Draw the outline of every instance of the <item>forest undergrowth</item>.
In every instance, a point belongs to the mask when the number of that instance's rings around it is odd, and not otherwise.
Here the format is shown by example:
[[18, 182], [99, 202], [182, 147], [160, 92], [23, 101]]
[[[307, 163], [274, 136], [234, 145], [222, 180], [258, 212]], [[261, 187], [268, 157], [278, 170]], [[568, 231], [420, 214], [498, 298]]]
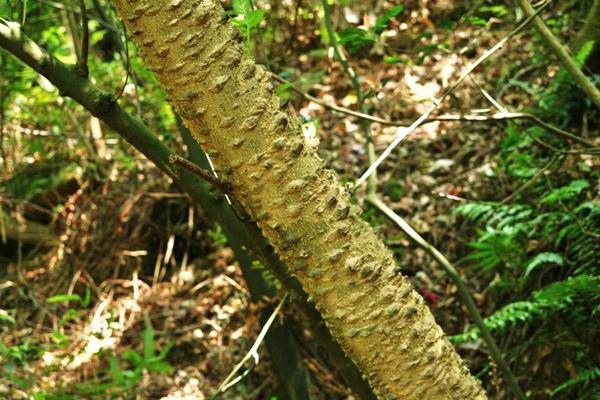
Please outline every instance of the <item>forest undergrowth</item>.
[[[2, 50], [0, 60], [0, 398], [29, 399], [130, 398], [207, 399], [253, 344], [262, 327], [260, 311], [278, 301], [269, 297], [255, 303], [221, 227], [150, 162], [71, 99], [63, 98], [47, 81]], [[377, 190], [383, 200], [455, 264], [520, 385], [530, 399], [600, 399], [600, 286], [599, 109], [578, 89], [572, 77], [555, 62], [538, 33], [526, 28], [477, 68], [434, 114], [389, 156], [379, 168]], [[332, 110], [327, 104], [357, 111], [362, 100], [367, 114], [403, 123], [402, 127], [370, 121], [369, 128], [378, 155], [460, 76], [466, 67], [513, 30], [520, 15], [506, 2], [389, 1], [335, 2], [333, 19], [340, 43], [357, 76], [364, 98], [359, 98], [341, 63], [332, 57], [319, 1], [278, 2], [233, 0], [229, 15], [243, 35], [248, 51], [285, 83], [273, 80], [283, 106], [302, 121], [306, 141], [349, 186], [370, 166], [364, 119]], [[512, 399], [453, 282], [430, 255], [412, 242], [377, 209], [365, 203], [363, 217], [378, 231], [395, 254], [402, 273], [409, 277], [471, 369], [493, 399]], [[105, 26], [119, 27], [108, 2], [90, 6], [90, 74], [97, 85], [119, 95], [127, 110], [141, 118], [164, 142], [187, 154], [176, 118], [156, 80], [144, 66], [133, 45]], [[76, 61], [78, 30], [76, 4], [63, 7], [40, 1], [27, 3], [25, 11], [0, 5], [2, 19], [22, 19], [29, 35], [63, 62]], [[311, 378], [313, 398], [354, 398], [323, 350], [312, 341], [312, 334], [293, 304], [277, 319], [290, 321]], [[261, 347], [258, 366], [223, 397], [234, 399], [286, 399], [270, 366], [270, 355]], [[592, 2], [555, 2], [540, 14], [563, 43], [573, 42]], [[600, 72], [594, 69], [593, 42], [573, 52], [574, 58], [597, 86]], [[529, 119], [490, 119], [490, 115], [522, 112], [591, 143], [591, 149]], [[258, 261], [253, 265], [274, 289], [282, 286]], [[454, 120], [450, 117], [479, 116], [479, 120]], [[357, 190], [355, 201], [362, 203], [365, 191]]]

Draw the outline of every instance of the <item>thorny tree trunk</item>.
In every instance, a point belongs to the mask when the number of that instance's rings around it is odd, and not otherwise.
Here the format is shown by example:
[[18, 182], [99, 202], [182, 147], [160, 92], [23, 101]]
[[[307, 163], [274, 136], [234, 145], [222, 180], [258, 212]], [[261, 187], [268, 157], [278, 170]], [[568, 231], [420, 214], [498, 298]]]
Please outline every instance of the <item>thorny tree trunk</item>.
[[258, 225], [315, 303], [335, 338], [364, 373], [380, 398], [400, 399], [486, 399], [478, 382], [472, 377], [435, 321], [423, 300], [399, 273], [391, 253], [376, 234], [360, 217], [358, 208], [350, 203], [349, 196], [340, 185], [334, 173], [324, 168], [322, 161], [304, 144], [299, 122], [281, 111], [266, 70], [244, 55], [239, 35], [226, 20], [224, 11], [217, 0], [112, 0], [150, 67], [154, 72], [197, 141], [210, 156], [222, 177], [231, 183], [236, 198]]

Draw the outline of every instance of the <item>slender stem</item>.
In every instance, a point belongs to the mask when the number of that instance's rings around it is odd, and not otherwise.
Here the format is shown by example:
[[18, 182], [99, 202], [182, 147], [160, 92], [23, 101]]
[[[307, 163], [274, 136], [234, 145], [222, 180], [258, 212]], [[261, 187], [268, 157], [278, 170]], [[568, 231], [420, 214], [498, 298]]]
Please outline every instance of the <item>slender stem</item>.
[[423, 249], [442, 266], [444, 270], [452, 280], [456, 286], [460, 297], [463, 303], [468, 309], [475, 324], [480, 330], [483, 341], [485, 342], [492, 358], [499, 368], [506, 382], [517, 399], [522, 400], [526, 399], [508, 365], [502, 355], [483, 319], [465, 283], [456, 269], [449, 261], [439, 250], [429, 243], [402, 218], [391, 209], [376, 196], [372, 195], [368, 195], [365, 200], [379, 210], [391, 220], [408, 235], [410, 239]]
[[81, 69], [82, 76], [87, 78], [89, 74], [88, 62], [89, 50], [89, 32], [88, 19], [87, 12], [85, 4], [85, 0], [79, 0], [81, 16], [82, 31], [81, 46], [81, 58], [79, 61], [79, 66]]
[[349, 64], [347, 59], [339, 47], [331, 18], [331, 10], [327, 0], [322, 0], [325, 24], [329, 38], [330, 46], [333, 48], [335, 57], [340, 61], [345, 72], [348, 76], [356, 93], [360, 105], [362, 101], [362, 95], [359, 83], [355, 72]]
[[512, 201], [526, 190], [530, 188], [537, 180], [541, 176], [546, 173], [546, 172], [558, 158], [558, 156], [554, 155], [547, 164], [515, 191], [505, 198], [499, 203], [500, 205], [508, 203]]
[[4, 97], [4, 83], [6, 72], [6, 66], [4, 54], [0, 54], [0, 156], [2, 159], [2, 164], [4, 168], [7, 168], [7, 164], [8, 162], [6, 153], [4, 149], [4, 130], [5, 120]]
[[571, 75], [581, 90], [588, 96], [589, 96], [596, 106], [600, 109], [600, 90], [592, 84], [592, 83], [584, 74], [573, 57], [569, 54], [569, 50], [564, 46], [560, 42], [544, 22], [541, 18], [537, 17], [534, 9], [528, 0], [515, 0], [516, 4], [530, 17], [534, 17], [533, 24], [543, 39], [545, 43], [560, 61], [563, 66]]
[[[330, 46], [334, 49], [334, 54], [341, 64], [352, 85], [357, 97], [359, 113], [361, 115], [368, 115], [365, 111], [364, 95], [363, 95], [359, 81], [355, 71], [350, 65], [348, 60], [341, 49], [337, 40], [331, 17], [331, 10], [327, 0], [323, 0], [324, 19], [329, 39]], [[365, 135], [367, 151], [370, 155], [375, 155], [375, 151], [370, 128], [369, 119], [364, 119], [362, 124]], [[372, 173], [372, 177], [367, 181], [367, 192], [375, 192], [377, 179], [376, 175]]]
[[549, 3], [547, 0], [533, 15], [529, 17], [494, 46], [488, 50], [473, 63], [467, 69], [453, 85], [447, 90], [443, 94], [439, 99], [433, 99], [433, 104], [416, 120], [406, 129], [395, 138], [394, 140], [369, 167], [357, 181], [354, 186], [356, 188], [366, 181], [370, 175], [374, 173], [378, 167], [401, 142], [410, 134], [423, 124], [441, 103], [456, 90], [471, 73], [488, 58], [501, 48], [513, 37], [525, 28]]
[[200, 167], [194, 163], [176, 154], [172, 154], [169, 159], [172, 163], [189, 171], [200, 177], [216, 189], [225, 194], [231, 193], [232, 189], [228, 183], [224, 182], [218, 178], [210, 172]]
[[287, 294], [282, 297], [279, 303], [261, 330], [250, 350], [246, 354], [242, 359], [233, 369], [227, 377], [220, 385], [216, 392], [211, 398], [211, 400], [215, 399], [237, 383], [250, 372], [251, 369], [249, 369], [237, 377], [235, 377], [239, 370], [243, 367], [245, 363], [251, 359], [254, 359], [254, 366], [258, 365], [259, 359], [258, 350], [264, 339], [268, 331], [282, 307], [287, 298]]
[[[473, 114], [448, 114], [435, 117], [431, 117], [424, 120], [423, 124], [438, 122], [459, 122], [463, 121], [470, 122], [488, 122], [514, 120], [526, 120], [545, 129], [550, 133], [561, 138], [576, 142], [590, 148], [597, 147], [591, 142], [574, 134], [549, 124], [533, 114], [520, 112], [498, 112], [493, 114], [477, 115]], [[390, 126], [407, 127], [410, 122], [386, 119], [342, 107], [335, 104], [323, 101], [303, 91], [291, 82], [273, 74], [272, 78], [282, 83], [289, 84], [290, 88], [308, 100], [331, 110], [356, 117], [364, 120]]]

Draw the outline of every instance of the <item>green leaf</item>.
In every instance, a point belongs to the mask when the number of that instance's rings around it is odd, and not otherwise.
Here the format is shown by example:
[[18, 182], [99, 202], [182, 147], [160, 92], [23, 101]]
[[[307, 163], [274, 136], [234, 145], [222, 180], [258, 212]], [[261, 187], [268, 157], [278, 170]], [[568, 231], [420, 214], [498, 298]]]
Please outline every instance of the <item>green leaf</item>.
[[266, 10], [261, 9], [250, 12], [246, 16], [246, 24], [249, 30], [257, 26], [264, 20], [266, 14]]
[[120, 383], [124, 381], [124, 376], [120, 366], [117, 358], [113, 352], [112, 351], [109, 355], [109, 366], [110, 372], [114, 381], [118, 383]]
[[551, 284], [534, 293], [533, 297], [537, 303], [541, 303], [547, 306], [555, 306], [568, 303], [575, 297], [584, 297], [591, 302], [596, 298], [600, 297], [600, 277], [588, 275], [581, 275], [574, 277], [570, 277], [565, 280]]
[[479, 8], [479, 11], [483, 13], [491, 13], [500, 18], [508, 14], [510, 12], [509, 11], [506, 6], [502, 5], [497, 5], [493, 6], [483, 6]]
[[380, 34], [388, 25], [389, 21], [393, 18], [397, 16], [404, 11], [404, 5], [399, 5], [394, 7], [393, 7], [382, 15], [377, 21], [374, 30], [376, 34]]
[[398, 56], [388, 56], [384, 58], [384, 62], [387, 63], [398, 63], [402, 61]]
[[470, 21], [471, 25], [478, 26], [486, 26], [488, 21], [480, 17], [474, 16], [470, 18]]
[[576, 377], [568, 380], [556, 388], [551, 392], [551, 397], [553, 397], [560, 392], [561, 392], [574, 386], [584, 386], [589, 384], [590, 382], [595, 381], [600, 379], [600, 368], [596, 368], [587, 370], [577, 373]]
[[525, 270], [525, 277], [528, 277], [533, 270], [534, 270], [539, 266], [543, 264], [555, 264], [560, 266], [564, 265], [564, 260], [562, 256], [556, 253], [548, 252], [544, 252], [537, 255], [532, 259], [528, 263]]
[[155, 346], [154, 333], [151, 327], [146, 326], [143, 334], [144, 354], [144, 358], [146, 361], [151, 359], [155, 354], [156, 349]]
[[151, 372], [161, 373], [165, 374], [169, 374], [172, 372], [173, 368], [170, 364], [164, 361], [160, 361], [152, 363], [148, 366], [148, 371]]
[[276, 88], [276, 94], [283, 100], [289, 100], [292, 96], [291, 90], [293, 86], [293, 84], [288, 82], [289, 83], [284, 83], [280, 85]]
[[59, 303], [64, 302], [77, 301], [81, 303], [82, 301], [81, 297], [77, 294], [60, 294], [62, 295], [57, 295], [49, 297], [47, 301], [51, 303]]
[[137, 365], [141, 365], [144, 363], [144, 359], [141, 355], [134, 351], [127, 351], [123, 353], [122, 357], [126, 360], [131, 362], [132, 364]]
[[234, 13], [246, 16], [250, 11], [251, 13], [251, 5], [250, 0], [233, 0], [233, 4], [232, 5]]
[[366, 30], [358, 28], [348, 28], [337, 32], [339, 39], [340, 44], [344, 46], [352, 53], [367, 45], [371, 44], [376, 42], [377, 37], [370, 32]]
[[582, 191], [590, 186], [589, 182], [585, 180], [576, 180], [571, 182], [567, 185], [560, 188], [555, 189], [547, 195], [540, 200], [540, 203], [547, 203], [552, 204], [561, 201], [569, 200], [573, 199], [579, 195]]
[[77, 310], [70, 308], [65, 313], [61, 318], [61, 322], [65, 323], [69, 321], [74, 320], [80, 317], [81, 315], [81, 313]]
[[82, 306], [85, 308], [89, 307], [89, 306], [91, 302], [91, 290], [90, 286], [86, 286], [84, 298], [82, 302]]

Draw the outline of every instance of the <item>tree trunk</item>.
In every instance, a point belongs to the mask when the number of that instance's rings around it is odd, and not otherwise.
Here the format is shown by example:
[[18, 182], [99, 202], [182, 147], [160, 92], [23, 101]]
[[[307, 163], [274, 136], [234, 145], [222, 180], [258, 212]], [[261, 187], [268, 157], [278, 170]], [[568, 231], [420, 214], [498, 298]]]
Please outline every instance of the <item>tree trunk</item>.
[[279, 110], [279, 101], [273, 92], [268, 73], [246, 56], [240, 43], [240, 36], [226, 20], [226, 15], [217, 0], [112, 0], [148, 63], [196, 140], [209, 155], [223, 178], [233, 186], [235, 197], [255, 221], [311, 297], [334, 336], [363, 372], [380, 398], [399, 399], [486, 399], [478, 382], [472, 377], [434, 320], [424, 301], [413, 289], [408, 280], [400, 275], [391, 253], [372, 229], [360, 217], [360, 211], [350, 200], [334, 173], [324, 168], [321, 160], [304, 144], [299, 122]]

